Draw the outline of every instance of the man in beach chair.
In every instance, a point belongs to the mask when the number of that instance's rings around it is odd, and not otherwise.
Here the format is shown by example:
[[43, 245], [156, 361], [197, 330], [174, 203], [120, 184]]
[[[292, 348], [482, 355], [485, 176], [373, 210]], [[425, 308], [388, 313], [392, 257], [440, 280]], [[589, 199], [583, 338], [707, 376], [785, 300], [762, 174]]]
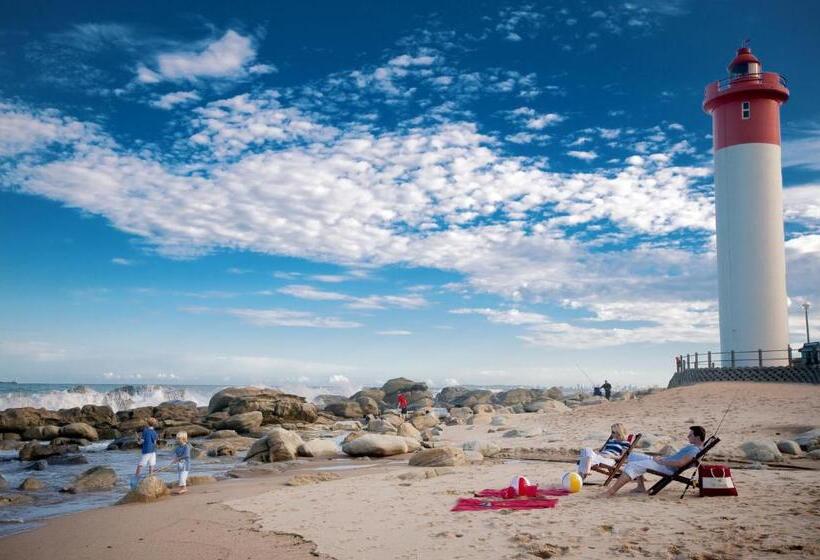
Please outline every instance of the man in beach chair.
[[704, 446], [705, 430], [702, 426], [691, 426], [687, 437], [688, 443], [680, 451], [667, 457], [652, 457], [639, 453], [632, 454], [627, 462], [623, 467], [623, 472], [612, 487], [605, 492], [606, 497], [612, 497], [626, 484], [631, 481], [637, 481], [638, 486], [636, 491], [646, 492], [644, 474], [648, 472], [666, 477], [675, 477], [680, 469], [689, 466], [696, 457], [702, 456], [701, 450]]
[[[701, 449], [695, 457], [687, 464], [677, 469], [674, 473], [669, 475], [651, 470], [647, 470], [647, 474], [653, 474], [662, 478], [649, 488], [648, 494], [653, 496], [659, 492], [671, 482], [676, 481], [684, 484], [688, 487], [697, 485], [694, 481], [694, 475], [698, 473], [698, 468], [704, 456], [715, 446], [721, 441], [717, 436], [711, 436], [706, 441]], [[695, 468], [694, 474], [688, 478], [683, 476], [683, 472], [690, 468]], [[681, 499], [685, 495], [686, 489], [681, 496]]]
[[578, 464], [578, 474], [585, 480], [592, 470], [608, 475], [609, 471], [604, 469], [609, 469], [616, 465], [631, 446], [628, 437], [626, 427], [621, 423], [616, 423], [611, 426], [611, 433], [609, 437], [600, 449], [596, 450], [588, 447], [581, 449], [580, 458]]

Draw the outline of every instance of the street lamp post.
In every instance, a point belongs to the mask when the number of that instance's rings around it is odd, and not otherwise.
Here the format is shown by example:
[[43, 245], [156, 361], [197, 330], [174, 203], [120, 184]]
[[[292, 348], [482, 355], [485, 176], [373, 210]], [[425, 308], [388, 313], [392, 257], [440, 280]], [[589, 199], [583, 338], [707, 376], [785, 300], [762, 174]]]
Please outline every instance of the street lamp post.
[[806, 342], [809, 343], [810, 341], [809, 324], [808, 315], [808, 311], [810, 307], [810, 302], [804, 302], [801, 306], [803, 307], [805, 316], [806, 339]]

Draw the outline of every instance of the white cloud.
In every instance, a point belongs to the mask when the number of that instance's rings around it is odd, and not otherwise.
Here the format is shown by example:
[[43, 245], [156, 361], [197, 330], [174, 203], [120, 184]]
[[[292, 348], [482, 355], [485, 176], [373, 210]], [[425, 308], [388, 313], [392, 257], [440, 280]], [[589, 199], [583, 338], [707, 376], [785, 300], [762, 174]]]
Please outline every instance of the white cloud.
[[169, 110], [178, 105], [183, 105], [195, 102], [200, 100], [200, 97], [198, 93], [194, 91], [178, 91], [163, 95], [151, 102], [151, 105], [157, 108]]
[[348, 307], [358, 309], [381, 309], [392, 307], [411, 309], [421, 308], [428, 304], [424, 297], [415, 294], [407, 295], [374, 295], [362, 297], [349, 295], [336, 292], [321, 290], [305, 285], [290, 285], [277, 290], [281, 293], [302, 299], [321, 301], [344, 301]]
[[233, 30], [228, 30], [222, 37], [197, 48], [158, 53], [151, 65], [141, 64], [137, 66], [137, 80], [142, 83], [153, 84], [165, 81], [195, 81], [208, 78], [231, 78], [242, 77], [250, 73], [266, 73], [274, 70], [273, 66], [252, 64], [256, 57], [256, 47], [253, 37], [242, 35]]
[[782, 158], [784, 167], [796, 167], [816, 171], [820, 171], [820, 128], [814, 127], [800, 131], [796, 137], [790, 137], [784, 140], [782, 144]]
[[14, 156], [44, 148], [52, 144], [61, 144], [66, 145], [85, 140], [96, 138], [98, 130], [97, 126], [89, 123], [83, 123], [61, 115], [55, 111], [47, 111], [33, 112], [24, 107], [0, 102], [0, 157]]
[[382, 336], [407, 336], [412, 335], [412, 331], [402, 330], [386, 330], [382, 331], [377, 331], [376, 334]]
[[592, 161], [598, 157], [597, 153], [593, 151], [586, 151], [572, 150], [567, 152], [567, 155], [574, 158], [580, 159], [584, 161]]
[[414, 66], [431, 66], [436, 60], [434, 56], [423, 55], [414, 57], [410, 55], [405, 54], [394, 58], [389, 61], [390, 65], [403, 67]]
[[290, 327], [313, 328], [346, 329], [362, 327], [361, 323], [341, 319], [334, 317], [324, 317], [308, 312], [279, 309], [230, 308], [224, 309], [198, 307], [183, 307], [181, 311], [196, 314], [210, 313], [226, 315], [238, 318], [247, 323], [262, 327]]
[[114, 264], [122, 266], [131, 266], [135, 263], [132, 260], [124, 258], [118, 257], [116, 257], [111, 259], [111, 263]]

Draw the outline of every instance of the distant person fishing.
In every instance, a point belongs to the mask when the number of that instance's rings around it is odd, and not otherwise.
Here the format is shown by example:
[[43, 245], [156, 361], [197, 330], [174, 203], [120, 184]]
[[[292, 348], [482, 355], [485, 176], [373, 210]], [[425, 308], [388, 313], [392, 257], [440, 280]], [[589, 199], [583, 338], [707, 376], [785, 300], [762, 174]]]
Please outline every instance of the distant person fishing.
[[593, 386], [593, 396], [604, 396], [607, 400], [611, 400], [612, 385], [605, 379], [603, 384], [599, 386], [595, 384], [591, 377], [581, 368], [576, 363], [576, 368], [583, 373], [583, 374], [590, 382]]

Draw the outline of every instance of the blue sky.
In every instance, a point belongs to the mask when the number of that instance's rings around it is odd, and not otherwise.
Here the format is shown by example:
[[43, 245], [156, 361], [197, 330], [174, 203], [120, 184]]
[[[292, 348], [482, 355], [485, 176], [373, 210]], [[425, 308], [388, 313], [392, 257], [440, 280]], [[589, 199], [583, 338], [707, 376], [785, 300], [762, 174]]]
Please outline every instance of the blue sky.
[[705, 84], [721, 77], [738, 44], [747, 36], [766, 69], [786, 75], [793, 96], [782, 112], [786, 231], [792, 341], [802, 342], [801, 301], [820, 301], [820, 71], [816, 29], [820, 8], [812, 3], [642, 1], [610, 3], [384, 2], [222, 3], [98, 3], [0, 2], [0, 364], [0, 378], [53, 382], [177, 381], [182, 383], [369, 384], [400, 374], [441, 384], [571, 384], [585, 381], [575, 365], [618, 384], [666, 384], [676, 353], [718, 349], [710, 122], [700, 107]]

